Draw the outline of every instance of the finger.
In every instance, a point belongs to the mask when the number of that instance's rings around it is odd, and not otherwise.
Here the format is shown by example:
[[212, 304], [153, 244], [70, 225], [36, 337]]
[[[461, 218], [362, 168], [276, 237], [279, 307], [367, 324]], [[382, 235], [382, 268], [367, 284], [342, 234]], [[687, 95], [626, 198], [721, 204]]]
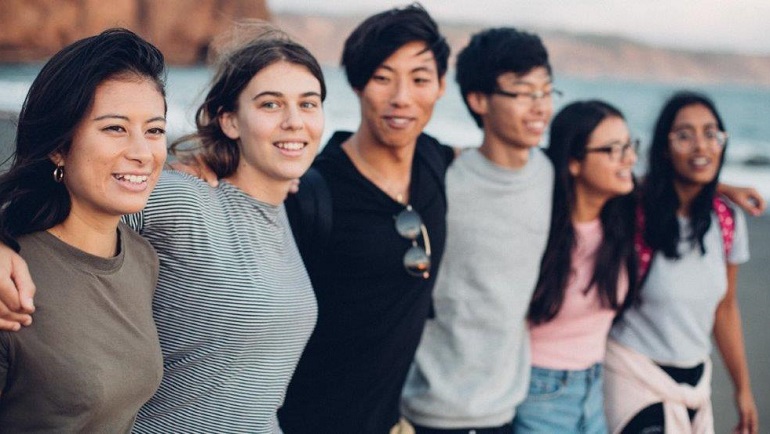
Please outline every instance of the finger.
[[0, 331], [17, 331], [21, 329], [21, 325], [18, 322], [8, 321], [1, 319], [0, 320]]
[[0, 269], [0, 316], [2, 316], [5, 311], [10, 311], [17, 312], [22, 310], [21, 304], [19, 300], [19, 294], [15, 284], [10, 275], [10, 270]]
[[32, 324], [32, 317], [31, 315], [13, 312], [7, 312], [1, 316], [0, 320], [12, 323], [16, 323], [22, 326], [28, 326]]
[[300, 180], [298, 179], [293, 179], [290, 184], [288, 192], [291, 194], [296, 194], [299, 190], [300, 184]]
[[13, 274], [12, 278], [16, 288], [18, 291], [18, 297], [21, 307], [20, 313], [25, 313], [30, 314], [35, 311], [34, 298], [36, 292], [36, 288], [30, 274], [29, 270], [25, 261], [18, 256], [13, 259]]
[[219, 183], [217, 174], [213, 171], [205, 161], [201, 154], [195, 154], [194, 158], [197, 167], [200, 173], [200, 178], [206, 182], [212, 187], [217, 187]]

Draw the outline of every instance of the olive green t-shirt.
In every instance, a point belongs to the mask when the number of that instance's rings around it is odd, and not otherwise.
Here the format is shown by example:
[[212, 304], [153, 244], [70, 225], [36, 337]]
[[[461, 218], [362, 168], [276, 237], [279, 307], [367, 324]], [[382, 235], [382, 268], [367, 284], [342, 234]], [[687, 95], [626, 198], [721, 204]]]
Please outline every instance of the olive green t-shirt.
[[139, 408], [153, 395], [162, 377], [162, 358], [152, 314], [152, 300], [158, 273], [158, 259], [152, 247], [135, 232], [122, 224], [119, 228], [120, 254], [108, 259], [93, 256], [64, 243], [48, 232], [38, 232], [19, 238], [21, 256], [26, 260], [37, 288], [33, 325], [16, 332], [0, 332], [0, 432], [129, 432]]

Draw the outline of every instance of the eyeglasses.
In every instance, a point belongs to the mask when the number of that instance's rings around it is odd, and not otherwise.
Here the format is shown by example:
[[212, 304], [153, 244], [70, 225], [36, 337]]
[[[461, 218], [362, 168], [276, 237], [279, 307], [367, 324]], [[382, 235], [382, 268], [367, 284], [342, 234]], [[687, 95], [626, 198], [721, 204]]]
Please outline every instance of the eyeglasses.
[[[685, 128], [673, 132], [669, 134], [669, 141], [676, 151], [681, 152], [692, 152], [697, 146], [698, 135], [693, 129]], [[722, 149], [726, 143], [728, 137], [727, 133], [714, 129], [704, 131], [703, 138], [706, 145], [716, 150]]]
[[547, 91], [542, 91], [542, 90], [531, 92], [511, 92], [500, 89], [496, 89], [491, 93], [515, 99], [516, 103], [522, 106], [529, 106], [534, 105], [537, 100], [548, 100], [552, 101], [557, 100], [563, 96], [563, 94], [560, 90], [554, 89]]
[[629, 154], [629, 150], [633, 150], [634, 155], [638, 154], [640, 143], [639, 139], [633, 139], [625, 143], [615, 142], [605, 146], [592, 148], [585, 148], [584, 153], [599, 152], [608, 154], [611, 161], [616, 162], [624, 161]]
[[[404, 266], [408, 274], [416, 277], [429, 278], [429, 273], [431, 265], [431, 253], [430, 242], [425, 225], [423, 223], [419, 214], [409, 205], [395, 217], [395, 227], [398, 234], [402, 237], [412, 241], [412, 245], [407, 251], [404, 256], [403, 261]], [[418, 245], [417, 239], [422, 233], [425, 249]]]

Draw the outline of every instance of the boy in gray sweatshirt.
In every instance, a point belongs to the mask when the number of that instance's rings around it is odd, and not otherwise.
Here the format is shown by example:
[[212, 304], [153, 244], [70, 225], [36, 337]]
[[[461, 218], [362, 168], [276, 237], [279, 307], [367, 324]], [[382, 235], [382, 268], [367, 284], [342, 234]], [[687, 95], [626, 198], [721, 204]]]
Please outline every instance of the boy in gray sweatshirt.
[[402, 396], [402, 413], [415, 427], [417, 433], [510, 432], [516, 406], [525, 398], [529, 382], [530, 360], [526, 315], [549, 232], [554, 172], [550, 162], [538, 147], [552, 114], [552, 100], [559, 93], [553, 87], [547, 52], [539, 37], [510, 28], [497, 28], [477, 33], [457, 58], [457, 80], [467, 107], [484, 134], [481, 146], [461, 154], [449, 168], [446, 178], [448, 208], [446, 248], [434, 290], [435, 317], [428, 321]]

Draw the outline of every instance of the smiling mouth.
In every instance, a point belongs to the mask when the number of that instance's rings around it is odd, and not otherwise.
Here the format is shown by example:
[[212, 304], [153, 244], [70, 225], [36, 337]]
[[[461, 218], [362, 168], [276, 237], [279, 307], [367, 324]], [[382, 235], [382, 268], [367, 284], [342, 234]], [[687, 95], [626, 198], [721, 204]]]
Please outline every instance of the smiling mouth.
[[299, 151], [303, 149], [307, 146], [306, 142], [293, 141], [291, 142], [276, 142], [272, 145], [282, 150], [291, 151]]
[[410, 117], [390, 116], [385, 116], [384, 118], [388, 124], [394, 127], [405, 127], [409, 125], [414, 119]]
[[127, 182], [133, 184], [141, 184], [146, 183], [148, 179], [148, 175], [142, 175], [120, 174], [113, 174], [113, 177], [119, 181]]

